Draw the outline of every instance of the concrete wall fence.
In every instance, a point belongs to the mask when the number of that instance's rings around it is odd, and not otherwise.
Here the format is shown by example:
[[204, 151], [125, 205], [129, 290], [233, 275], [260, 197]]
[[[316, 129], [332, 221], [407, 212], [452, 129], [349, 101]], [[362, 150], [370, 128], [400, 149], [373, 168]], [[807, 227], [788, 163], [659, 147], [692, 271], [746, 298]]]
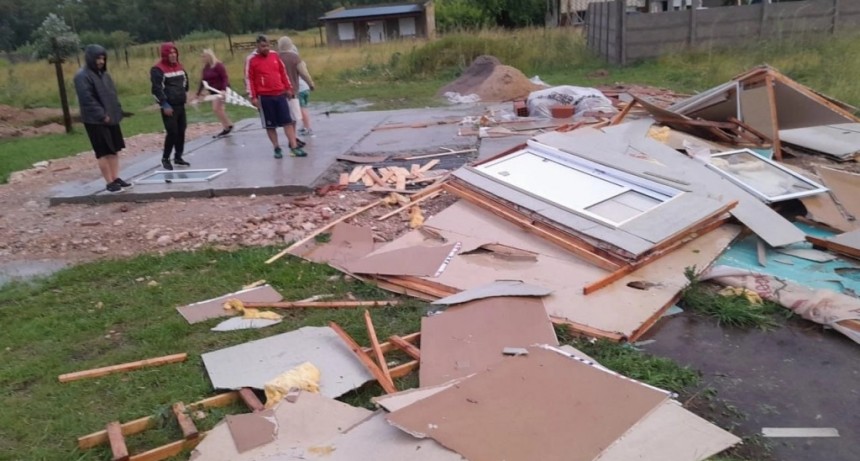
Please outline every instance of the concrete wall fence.
[[859, 29], [860, 23], [860, 0], [809, 0], [722, 7], [653, 13], [627, 12], [626, 0], [610, 0], [589, 4], [587, 12], [586, 29], [588, 48], [612, 64], [622, 65], [690, 48], [722, 48], [752, 43], [762, 40], [779, 39], [802, 35], [822, 36]]

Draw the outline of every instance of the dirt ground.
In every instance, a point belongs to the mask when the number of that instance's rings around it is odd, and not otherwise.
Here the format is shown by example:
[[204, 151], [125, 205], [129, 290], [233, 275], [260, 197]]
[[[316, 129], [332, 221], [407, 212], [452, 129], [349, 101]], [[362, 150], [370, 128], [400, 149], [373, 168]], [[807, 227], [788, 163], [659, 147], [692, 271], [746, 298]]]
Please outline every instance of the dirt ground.
[[0, 105], [0, 139], [18, 137], [36, 136], [40, 135], [58, 133], [63, 133], [65, 130], [62, 124], [63, 115], [62, 110], [58, 109], [46, 108], [24, 109], [4, 105]]
[[[139, 254], [198, 249], [206, 245], [227, 249], [249, 246], [281, 245], [300, 238], [329, 221], [380, 198], [365, 192], [334, 191], [322, 196], [315, 194], [307, 196], [244, 196], [209, 198], [178, 199], [156, 202], [137, 202], [90, 205], [68, 204], [50, 207], [48, 201], [52, 187], [71, 182], [87, 182], [100, 178], [92, 152], [84, 152], [74, 156], [51, 161], [47, 166], [14, 173], [8, 184], [0, 185], [0, 260], [7, 262], [47, 259], [62, 260], [72, 264], [107, 258], [128, 257]], [[389, 240], [408, 229], [407, 213], [379, 222], [376, 217], [389, 212], [393, 207], [379, 206], [356, 218], [354, 222], [373, 229], [379, 240]], [[163, 140], [163, 133], [135, 135], [127, 140], [127, 148], [121, 156], [121, 163], [129, 163], [158, 150]], [[188, 139], [211, 135], [221, 127], [216, 124], [197, 124], [188, 127]], [[442, 198], [422, 206], [427, 217], [448, 202]]]

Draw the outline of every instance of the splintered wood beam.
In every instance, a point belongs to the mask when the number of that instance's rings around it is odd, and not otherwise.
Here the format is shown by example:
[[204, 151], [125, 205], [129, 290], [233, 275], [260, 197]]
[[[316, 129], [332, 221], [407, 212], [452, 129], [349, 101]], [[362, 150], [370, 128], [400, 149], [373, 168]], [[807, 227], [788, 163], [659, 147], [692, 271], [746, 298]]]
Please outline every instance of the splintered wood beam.
[[199, 433], [194, 423], [188, 415], [185, 405], [181, 402], [177, 402], [172, 405], [172, 410], [183, 433], [185, 440], [190, 440], [198, 437]]
[[[640, 268], [655, 261], [663, 256], [672, 252], [681, 246], [696, 238], [712, 231], [725, 224], [728, 218], [717, 218], [719, 219], [707, 222], [691, 230], [689, 233], [678, 236], [663, 244], [660, 248], [644, 257], [638, 261], [628, 264], [612, 272], [605, 277], [589, 284], [583, 288], [583, 295], [589, 295], [619, 280]], [[737, 205], [738, 201], [734, 201], [720, 209], [717, 216], [727, 212]]]
[[765, 142], [773, 142], [773, 140], [768, 136], [749, 125], [734, 117], [727, 117], [729, 121], [738, 125], [742, 129], [750, 133], [759, 138]]
[[[204, 399], [200, 401], [187, 405], [188, 410], [196, 410], [202, 408], [217, 408], [227, 406], [232, 404], [238, 400], [238, 392], [232, 391]], [[157, 419], [151, 415], [121, 424], [121, 428], [122, 434], [126, 436], [136, 434], [155, 426]], [[82, 450], [87, 449], [110, 442], [109, 441], [107, 430], [103, 430], [79, 437], [78, 438], [78, 447]]]
[[61, 383], [84, 379], [99, 377], [111, 374], [135, 370], [148, 367], [152, 367], [167, 364], [181, 362], [187, 360], [187, 353], [176, 354], [110, 366], [93, 369], [70, 373], [60, 375], [58, 378]]
[[440, 163], [440, 159], [433, 159], [426, 164], [418, 168], [416, 172], [413, 172], [413, 174], [420, 174], [426, 172], [430, 170], [438, 164]]
[[853, 258], [860, 259], [860, 249], [845, 245], [832, 241], [811, 236], [807, 236], [806, 240], [813, 244], [813, 246], [827, 249], [831, 251], [845, 255]]
[[773, 77], [768, 73], [765, 78], [765, 84], [768, 97], [768, 101], [772, 124], [774, 158], [778, 161], [782, 161], [781, 141], [779, 137], [779, 130], [778, 113], [776, 105], [776, 98], [774, 85], [775, 83]]
[[381, 349], [372, 320], [369, 310], [365, 310], [364, 317], [369, 339], [371, 343], [371, 348], [375, 357], [379, 367], [389, 384], [394, 387], [393, 381], [384, 355]]
[[374, 362], [363, 350], [359, 344], [344, 330], [336, 322], [329, 322], [329, 327], [337, 333], [348, 347], [377, 381], [386, 393], [390, 394], [398, 391], [392, 382], [388, 380], [386, 376], [382, 371]]
[[[383, 353], [388, 353], [394, 350], [399, 348], [395, 345], [389, 340], [380, 344], [380, 348]], [[420, 332], [416, 332], [402, 337], [400, 338], [404, 340], [408, 343], [413, 344], [417, 342], [420, 338]], [[363, 351], [368, 354], [372, 353], [372, 349], [368, 347], [364, 347]]]
[[637, 103], [635, 99], [634, 101], [629, 102], [626, 106], [621, 112], [611, 119], [610, 125], [616, 125], [620, 123], [624, 120], [629, 113]]
[[126, 445], [121, 426], [118, 421], [114, 421], [107, 424], [106, 429], [112, 453], [112, 461], [129, 461], [129, 456], [128, 449]]
[[340, 223], [361, 213], [382, 204], [385, 200], [379, 200], [360, 208], [337, 219], [318, 229], [302, 239], [294, 243], [264, 262], [270, 264], [287, 254], [294, 249], [301, 246]]
[[265, 407], [264, 405], [253, 391], [251, 388], [244, 387], [239, 390], [239, 396], [246, 406], [248, 408], [254, 412], [264, 411]]
[[494, 202], [478, 193], [451, 183], [446, 183], [443, 187], [446, 191], [483, 208], [502, 218], [563, 248], [581, 258], [605, 270], [614, 271], [619, 269], [621, 265], [595, 253], [560, 234], [561, 232], [547, 229], [539, 224], [515, 211]]
[[389, 342], [412, 358], [416, 360], [420, 360], [420, 350], [412, 344], [403, 338], [396, 335], [389, 336]]
[[382, 307], [399, 305], [401, 301], [395, 300], [382, 300], [378, 301], [306, 301], [284, 302], [271, 302], [243, 303], [243, 306], [249, 308], [273, 308], [280, 309], [303, 308], [344, 308], [367, 307]]
[[414, 360], [393, 368], [390, 371], [393, 379], [398, 379], [403, 377], [407, 375], [419, 367], [419, 360]]

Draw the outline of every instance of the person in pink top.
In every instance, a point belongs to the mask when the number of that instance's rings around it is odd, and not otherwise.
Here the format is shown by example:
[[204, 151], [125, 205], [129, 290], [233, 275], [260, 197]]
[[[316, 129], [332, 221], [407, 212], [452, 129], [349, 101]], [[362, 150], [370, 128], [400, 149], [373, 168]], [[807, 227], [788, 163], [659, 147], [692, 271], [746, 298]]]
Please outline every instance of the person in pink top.
[[[212, 49], [204, 49], [201, 55], [204, 64], [201, 81], [196, 94], [198, 99], [204, 91], [204, 81], [212, 88], [219, 91], [224, 92], [229, 85], [229, 78], [224, 64], [219, 61], [214, 53]], [[212, 99], [212, 109], [218, 119], [222, 125], [222, 131], [213, 137], [220, 137], [228, 135], [234, 127], [226, 113], [224, 99]]]
[[296, 157], [306, 157], [306, 153], [297, 143], [295, 127], [289, 111], [287, 98], [293, 96], [293, 89], [287, 75], [285, 67], [278, 54], [270, 51], [270, 45], [266, 36], [260, 35], [256, 40], [257, 52], [248, 59], [247, 73], [251, 103], [260, 110], [262, 124], [274, 148], [274, 157], [278, 159], [284, 157], [279, 143], [277, 129], [282, 126], [288, 139], [291, 154]]

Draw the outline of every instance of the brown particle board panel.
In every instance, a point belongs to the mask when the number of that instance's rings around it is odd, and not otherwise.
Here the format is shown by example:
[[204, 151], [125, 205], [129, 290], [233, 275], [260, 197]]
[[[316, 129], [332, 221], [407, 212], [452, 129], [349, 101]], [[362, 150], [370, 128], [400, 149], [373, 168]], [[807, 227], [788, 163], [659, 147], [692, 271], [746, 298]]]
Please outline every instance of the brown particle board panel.
[[851, 173], [846, 171], [825, 167], [818, 167], [816, 172], [826, 186], [830, 189], [831, 193], [846, 212], [855, 218], [860, 220], [860, 174]]
[[532, 461], [591, 461], [640, 420], [669, 398], [666, 393], [615, 375], [549, 350], [532, 347], [527, 356], [509, 357], [497, 365], [454, 386], [390, 414], [387, 419], [397, 427], [419, 437], [430, 437], [471, 461]]
[[306, 251], [301, 251], [304, 247], [298, 248], [296, 254], [306, 259], [320, 263], [326, 263], [338, 267], [347, 262], [362, 258], [374, 250], [373, 234], [371, 229], [360, 227], [345, 223], [340, 223], [333, 227], [329, 241], [318, 245]]
[[[461, 255], [454, 258], [446, 271], [439, 278], [427, 279], [461, 290], [478, 287], [500, 280], [518, 280], [553, 290], [552, 294], [542, 298], [548, 314], [552, 317], [579, 324], [604, 332], [629, 337], [639, 333], [641, 328], [672, 303], [687, 281], [683, 274], [686, 267], [695, 266], [702, 271], [722, 252], [739, 232], [739, 227], [726, 225], [686, 244], [652, 264], [641, 268], [595, 293], [586, 296], [582, 294], [583, 287], [606, 277], [609, 272], [587, 263], [564, 250], [546, 242], [470, 203], [459, 201], [428, 220], [426, 224], [451, 241], [460, 241], [474, 248], [492, 241], [538, 254], [536, 261], [510, 261], [487, 254]], [[380, 251], [420, 244], [424, 238], [420, 232], [414, 230], [386, 245]], [[656, 283], [646, 290], [639, 290], [626, 285], [632, 281]]]
[[277, 432], [277, 425], [274, 413], [271, 409], [256, 413], [232, 415], [226, 415], [225, 420], [238, 453], [243, 453], [252, 449], [272, 442], [275, 440]]
[[364, 274], [404, 276], [427, 276], [432, 277], [445, 270], [447, 260], [456, 250], [456, 244], [453, 243], [439, 246], [432, 246], [418, 245], [407, 248], [402, 248], [390, 251], [382, 251], [371, 254], [363, 258], [345, 263], [343, 268], [351, 273]]
[[503, 359], [502, 350], [506, 347], [527, 347], [534, 344], [558, 345], [552, 324], [540, 299], [519, 297], [498, 297], [474, 301], [449, 308], [435, 315], [422, 317], [421, 359], [419, 371], [419, 382], [422, 387], [435, 385], [483, 371]]

